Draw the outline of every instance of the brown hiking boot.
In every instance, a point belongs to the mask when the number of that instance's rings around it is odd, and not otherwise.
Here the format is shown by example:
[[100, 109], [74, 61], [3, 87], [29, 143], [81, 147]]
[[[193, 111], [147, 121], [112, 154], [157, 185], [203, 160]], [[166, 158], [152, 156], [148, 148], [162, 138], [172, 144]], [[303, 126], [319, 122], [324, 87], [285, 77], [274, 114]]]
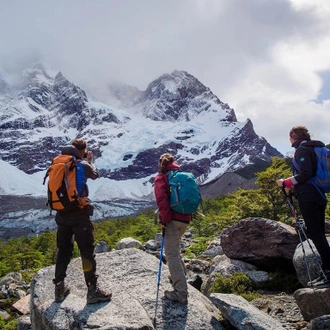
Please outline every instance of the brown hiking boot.
[[65, 284], [64, 281], [58, 282], [60, 283], [55, 284], [55, 302], [60, 302], [64, 300], [66, 296], [70, 293], [70, 287]]
[[92, 304], [100, 302], [108, 301], [111, 299], [112, 295], [113, 294], [109, 291], [110, 292], [106, 292], [99, 288], [97, 284], [95, 283], [88, 286], [87, 300], [87, 304]]
[[188, 303], [187, 302], [187, 297], [188, 295], [184, 293], [181, 293], [176, 290], [170, 291], [166, 290], [164, 293], [165, 297], [170, 300], [173, 301], [178, 302], [184, 304]]

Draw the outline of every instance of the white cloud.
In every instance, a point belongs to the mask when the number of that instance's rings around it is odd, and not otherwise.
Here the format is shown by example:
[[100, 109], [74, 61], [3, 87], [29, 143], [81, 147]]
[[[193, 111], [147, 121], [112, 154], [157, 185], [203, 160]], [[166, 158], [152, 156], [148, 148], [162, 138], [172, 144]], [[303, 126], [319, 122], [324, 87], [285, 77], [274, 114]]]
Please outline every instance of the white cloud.
[[162, 1], [146, 0], [132, 1], [100, 0], [96, 1], [78, 0], [49, 2], [40, 0], [23, 1], [14, 0], [2, 3], [0, 14], [0, 65], [8, 71], [13, 71], [28, 62], [40, 58], [45, 65], [62, 71], [68, 78], [84, 87], [95, 86], [101, 88], [114, 79], [145, 89], [150, 82], [162, 74], [176, 69], [187, 71], [195, 76], [222, 100], [234, 108], [240, 121], [251, 119], [257, 132], [283, 153], [290, 148], [287, 138], [288, 130], [294, 125], [303, 124], [308, 127], [315, 138], [330, 142], [327, 135], [329, 103], [326, 99], [321, 104], [311, 101], [317, 99], [322, 88], [326, 91], [325, 81], [320, 73], [330, 71], [330, 46], [329, 27], [330, 2], [322, 0], [203, 0]]

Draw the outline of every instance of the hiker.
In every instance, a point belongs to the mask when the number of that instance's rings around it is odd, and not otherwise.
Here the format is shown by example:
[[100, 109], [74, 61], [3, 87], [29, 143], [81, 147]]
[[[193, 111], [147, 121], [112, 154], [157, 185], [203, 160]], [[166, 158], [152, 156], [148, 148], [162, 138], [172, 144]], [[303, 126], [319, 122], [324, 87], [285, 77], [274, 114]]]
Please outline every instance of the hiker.
[[154, 183], [154, 189], [156, 201], [159, 211], [159, 218], [163, 229], [165, 226], [165, 236], [164, 245], [166, 258], [170, 273], [172, 284], [175, 290], [171, 291], [166, 290], [164, 294], [166, 298], [172, 301], [176, 301], [182, 303], [187, 303], [188, 291], [187, 282], [185, 274], [185, 267], [180, 254], [180, 239], [186, 230], [191, 219], [191, 214], [181, 214], [170, 209], [169, 201], [170, 195], [170, 190], [168, 182], [167, 172], [173, 170], [179, 170], [180, 166], [174, 161], [174, 157], [170, 153], [166, 153], [160, 156], [158, 174], [156, 175]]
[[[93, 213], [93, 206], [90, 204], [82, 208], [77, 208], [69, 212], [57, 211], [55, 219], [57, 226], [57, 243], [58, 251], [55, 272], [55, 278], [52, 280], [55, 285], [55, 301], [60, 302], [70, 293], [70, 288], [66, 285], [64, 280], [66, 276], [67, 267], [73, 255], [74, 244], [74, 240], [76, 241], [81, 255], [83, 272], [86, 284], [88, 288], [87, 299], [87, 304], [91, 304], [103, 301], [107, 301], [111, 299], [111, 292], [106, 292], [100, 289], [97, 284], [96, 265], [94, 250], [94, 229], [90, 217]], [[86, 141], [79, 139], [75, 139], [70, 146], [65, 146], [60, 153], [74, 156], [81, 161], [83, 172], [76, 176], [77, 181], [76, 186], [83, 186], [80, 196], [88, 198], [88, 188], [86, 182], [88, 178], [95, 180], [99, 176], [97, 171], [92, 163], [93, 159], [92, 151], [87, 152], [87, 146]], [[85, 156], [86, 160], [82, 160]]]
[[325, 211], [327, 203], [326, 197], [321, 194], [315, 186], [307, 181], [316, 175], [317, 163], [317, 159], [312, 147], [324, 147], [325, 145], [321, 141], [311, 140], [310, 135], [307, 128], [303, 126], [295, 126], [290, 130], [289, 135], [290, 143], [295, 149], [294, 160], [298, 163], [299, 170], [292, 164], [293, 176], [285, 179], [280, 179], [275, 182], [280, 186], [284, 188], [296, 198], [307, 229], [308, 235], [313, 242], [321, 258], [322, 264], [322, 268], [327, 279], [323, 278], [321, 271], [320, 276], [306, 284], [310, 287], [328, 287], [330, 283], [330, 248], [325, 235]]

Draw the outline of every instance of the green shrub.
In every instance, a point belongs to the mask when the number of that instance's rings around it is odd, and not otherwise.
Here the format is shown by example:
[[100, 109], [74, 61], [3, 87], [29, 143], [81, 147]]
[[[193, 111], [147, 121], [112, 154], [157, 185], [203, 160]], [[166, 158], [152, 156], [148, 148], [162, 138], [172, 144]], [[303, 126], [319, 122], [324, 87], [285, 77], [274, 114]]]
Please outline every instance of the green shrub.
[[209, 238], [201, 237], [197, 237], [194, 242], [184, 249], [184, 253], [185, 257], [190, 258], [195, 258], [197, 257], [205, 251], [209, 243]]
[[0, 314], [0, 329], [5, 330], [16, 330], [17, 328], [18, 321], [15, 319], [9, 318], [8, 320], [4, 320], [2, 316]]
[[256, 287], [252, 280], [244, 273], [238, 272], [229, 277], [226, 277], [222, 275], [218, 274], [215, 275], [215, 280], [211, 286], [210, 293], [228, 293], [237, 295], [241, 296], [247, 300], [250, 301], [257, 298], [262, 297], [259, 293], [255, 291]]

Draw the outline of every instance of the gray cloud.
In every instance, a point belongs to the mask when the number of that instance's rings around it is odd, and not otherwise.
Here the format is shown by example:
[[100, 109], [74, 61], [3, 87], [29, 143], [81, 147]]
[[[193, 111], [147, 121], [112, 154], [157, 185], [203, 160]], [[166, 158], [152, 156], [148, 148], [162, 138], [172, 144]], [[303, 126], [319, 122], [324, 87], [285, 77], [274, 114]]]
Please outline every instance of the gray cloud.
[[[2, 3], [0, 15], [0, 66], [7, 71], [18, 69], [31, 61], [39, 60], [45, 65], [61, 71], [70, 79], [83, 86], [105, 86], [109, 81], [118, 80], [145, 89], [150, 82], [164, 73], [171, 72], [176, 69], [185, 70], [194, 75], [207, 86], [224, 102], [230, 102], [223, 98], [252, 71], [255, 66], [274, 62], [273, 49], [277, 43], [303, 40], [312, 45], [329, 30], [312, 9], [298, 11], [293, 8], [290, 0], [168, 0], [164, 1], [144, 0], [105, 0], [91, 1], [87, 0], [55, 1], [34, 0], [26, 1], [13, 0]], [[288, 86], [293, 80], [284, 69], [280, 69], [269, 79], [269, 84], [281, 84], [282, 78]], [[249, 112], [244, 109], [240, 109], [242, 114]]]

